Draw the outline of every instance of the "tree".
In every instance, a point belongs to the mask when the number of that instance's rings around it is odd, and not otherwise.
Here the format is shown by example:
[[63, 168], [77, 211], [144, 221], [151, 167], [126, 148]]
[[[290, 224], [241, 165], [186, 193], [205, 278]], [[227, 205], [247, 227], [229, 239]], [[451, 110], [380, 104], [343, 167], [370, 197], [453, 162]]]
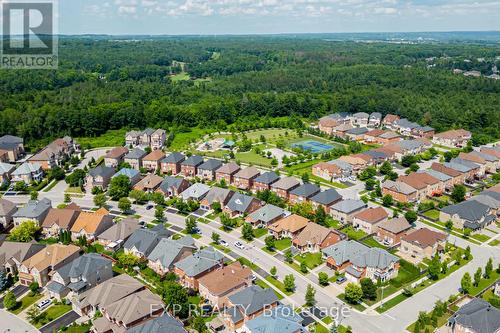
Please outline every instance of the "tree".
[[71, 196], [67, 193], [65, 193], [64, 196], [64, 203], [70, 203], [71, 201]]
[[214, 232], [213, 231], [211, 238], [213, 242], [213, 243], [218, 244], [220, 240], [220, 235], [218, 233]]
[[134, 204], [135, 203], [139, 202], [143, 200], [145, 196], [144, 192], [139, 190], [131, 190], [129, 193], [129, 197], [134, 200]]
[[163, 221], [164, 219], [164, 209], [162, 205], [156, 205], [155, 210], [155, 214], [154, 212], [155, 219], [157, 219], [159, 221]]
[[126, 197], [122, 197], [121, 199], [120, 197], [118, 204], [118, 208], [124, 213], [130, 210], [131, 208], [131, 204], [130, 200]]
[[352, 283], [348, 283], [346, 287], [345, 288], [345, 297], [346, 301], [352, 304], [357, 304], [362, 297], [363, 297], [363, 293], [362, 289], [358, 284]]
[[386, 161], [380, 166], [379, 170], [382, 175], [387, 175], [394, 170], [390, 162]]
[[393, 203], [393, 197], [389, 194], [387, 194], [383, 196], [382, 200], [383, 206], [388, 207], [390, 207]]
[[38, 191], [34, 190], [30, 192], [30, 200], [37, 200], [39, 195]]
[[412, 224], [413, 223], [417, 221], [418, 216], [416, 212], [412, 210], [410, 210], [406, 212], [405, 215], [404, 215], [407, 221]]
[[274, 251], [275, 247], [275, 240], [273, 236], [267, 236], [265, 239], [265, 243], [266, 249], [270, 251]]
[[109, 190], [109, 196], [110, 196], [112, 200], [116, 201], [124, 197], [128, 197], [131, 187], [131, 186], [129, 178], [125, 175], [120, 175], [112, 178], [110, 183]]
[[277, 273], [277, 269], [276, 266], [273, 266], [270, 270], [270, 272], [271, 276], [275, 277]]
[[482, 277], [482, 271], [481, 267], [478, 267], [478, 268], [475, 273], [474, 276], [474, 286], [478, 286], [480, 281]]
[[40, 316], [41, 315], [40, 310], [37, 306], [33, 306], [27, 310], [26, 314], [29, 321], [35, 323], [37, 322]]
[[323, 272], [319, 272], [318, 275], [318, 283], [323, 286], [325, 286], [329, 285], [329, 278], [327, 273]]
[[310, 178], [309, 174], [306, 172], [304, 172], [301, 177], [303, 182], [304, 183], [308, 183]]
[[107, 199], [105, 194], [103, 193], [98, 193], [100, 194], [96, 194], [93, 199], [94, 205], [100, 208], [105, 206], [106, 204]]
[[484, 276], [486, 279], [490, 278], [493, 268], [493, 263], [492, 258], [489, 258], [485, 267]]
[[316, 291], [312, 285], [308, 284], [305, 295], [305, 302], [306, 306], [311, 307], [315, 305], [316, 303], [315, 297]]
[[186, 221], [186, 232], [189, 234], [194, 234], [197, 228], [197, 223], [195, 218], [191, 217], [189, 217]]
[[84, 170], [80, 169], [75, 169], [70, 175], [66, 176], [65, 181], [69, 186], [74, 187], [79, 187], [83, 185], [85, 179], [86, 173]]
[[234, 226], [234, 221], [230, 218], [228, 214], [225, 213], [220, 216], [220, 221], [222, 225], [224, 230], [227, 231], [232, 230]]
[[438, 254], [435, 254], [432, 259], [428, 267], [428, 272], [429, 276], [432, 280], [436, 280], [439, 279], [439, 274], [441, 270], [441, 265], [440, 260]]
[[252, 241], [254, 238], [253, 229], [251, 225], [252, 224], [246, 223], [242, 225], [242, 238], [248, 241]]
[[447, 232], [451, 233], [450, 232], [452, 231], [453, 227], [453, 222], [450, 220], [448, 220], [445, 224], [445, 225]]
[[3, 271], [0, 271], [0, 292], [6, 289], [10, 284], [10, 283], [9, 279], [5, 271], [1, 270]]
[[370, 178], [366, 180], [365, 185], [365, 189], [368, 191], [370, 191], [374, 189], [377, 183], [378, 182], [374, 179]]
[[453, 202], [457, 203], [461, 202], [465, 200], [465, 196], [467, 191], [465, 186], [460, 184], [458, 184], [454, 186], [454, 187], [451, 194], [451, 199], [452, 197]]
[[295, 288], [295, 279], [292, 273], [284, 277], [284, 282], [283, 280], [284, 287], [287, 292], [293, 292]]
[[32, 295], [34, 295], [38, 293], [39, 288], [39, 284], [36, 282], [32, 282], [31, 284], [30, 282], [29, 288]]
[[137, 257], [131, 254], [127, 254], [123, 252], [122, 252], [117, 255], [117, 259], [119, 263], [123, 266], [127, 268], [137, 266], [140, 262], [140, 258]]
[[180, 318], [187, 318], [189, 314], [189, 297], [187, 291], [179, 284], [175, 282], [168, 281], [163, 284], [160, 289], [163, 300], [165, 302], [166, 308], [170, 310], [174, 316], [178, 316]]
[[212, 202], [211, 208], [215, 211], [213, 212], [218, 213], [222, 212], [222, 210], [221, 203], [217, 201], [213, 203]]
[[288, 249], [285, 253], [285, 261], [288, 263], [293, 263], [293, 255], [290, 249]]
[[205, 322], [204, 318], [201, 316], [197, 316], [192, 320], [191, 327], [194, 329], [199, 333], [203, 333], [208, 331]]
[[467, 260], [469, 260], [471, 256], [471, 249], [469, 245], [468, 245], [465, 250], [464, 253], [464, 258]]
[[16, 227], [11, 230], [10, 237], [11, 240], [21, 242], [29, 242], [35, 239], [37, 234], [40, 229], [35, 221], [31, 220], [26, 220]]
[[9, 291], [5, 294], [3, 302], [4, 307], [8, 310], [12, 310], [13, 309], [17, 306], [17, 302], [16, 297], [12, 291]]
[[377, 287], [370, 278], [362, 278], [360, 282], [363, 295], [364, 298], [372, 300], [376, 299], [377, 295]]
[[470, 274], [467, 271], [463, 276], [461, 280], [461, 285], [462, 293], [464, 294], [468, 294], [470, 289], [472, 285], [472, 282]]
[[305, 274], [306, 273], [308, 272], [308, 267], [305, 262], [306, 261], [302, 261], [300, 264], [300, 271]]
[[446, 260], [442, 262], [441, 267], [441, 272], [442, 274], [446, 274], [448, 270], [448, 260], [447, 262]]
[[321, 205], [319, 205], [316, 210], [315, 213], [315, 222], [318, 224], [323, 226], [327, 226], [326, 223], [327, 214], [326, 213], [324, 209]]

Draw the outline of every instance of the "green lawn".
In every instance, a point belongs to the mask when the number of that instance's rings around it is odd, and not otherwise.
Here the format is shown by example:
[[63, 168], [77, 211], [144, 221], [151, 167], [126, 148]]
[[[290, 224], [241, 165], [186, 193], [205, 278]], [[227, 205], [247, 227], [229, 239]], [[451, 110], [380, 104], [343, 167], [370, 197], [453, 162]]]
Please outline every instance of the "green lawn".
[[171, 81], [174, 82], [185, 81], [190, 80], [190, 75], [188, 73], [184, 72], [170, 76]]
[[191, 142], [195, 142], [200, 139], [203, 135], [207, 134], [209, 131], [205, 129], [195, 128], [190, 128], [190, 131], [188, 132], [175, 133], [174, 138], [169, 146], [169, 150], [174, 151], [179, 151], [184, 150], [188, 148]]
[[470, 236], [470, 237], [483, 243], [489, 240], [490, 238], [489, 236], [482, 234], [474, 234]]
[[30, 292], [29, 294], [21, 299], [18, 303], [16, 307], [11, 311], [12, 313], [17, 315], [42, 298], [44, 296], [41, 294], [36, 294], [33, 296], [30, 295]]
[[500, 240], [497, 239], [489, 243], [490, 246], [496, 246], [500, 245]]
[[284, 285], [281, 281], [279, 281], [271, 276], [268, 276], [264, 279], [268, 282], [273, 285], [278, 289], [285, 294], [289, 296], [293, 294], [293, 292], [289, 292], [285, 290]]
[[[272, 287], [269, 284], [262, 280], [259, 279], [255, 281], [255, 284], [259, 286], [264, 289], [269, 289]], [[275, 294], [280, 300], [284, 298], [284, 296], [280, 293], [276, 292], [273, 288], [273, 290]]]
[[350, 225], [340, 230], [345, 233], [346, 233], [349, 239], [358, 240], [363, 237], [367, 236], [367, 235], [364, 231], [355, 229]]
[[377, 241], [372, 237], [370, 237], [366, 239], [361, 242], [370, 247], [379, 247], [377, 248], [387, 249], [387, 247], [386, 247]]
[[34, 325], [37, 329], [49, 323], [58, 318], [72, 309], [72, 305], [60, 304], [58, 305], [54, 305], [50, 307], [43, 313], [41, 321], [35, 323]]
[[280, 251], [283, 251], [291, 247], [291, 240], [288, 238], [283, 238], [285, 239], [276, 240], [275, 243], [275, 248]]
[[[281, 129], [263, 129], [252, 131], [245, 132], [246, 137], [251, 140], [254, 141], [264, 135], [266, 142], [272, 141], [276, 141], [280, 139], [286, 139], [288, 140], [292, 138], [298, 138], [297, 133], [290, 129]], [[285, 132], [288, 132], [288, 136], [285, 135]]]
[[345, 294], [343, 293], [338, 295], [338, 298], [345, 302], [359, 311], [363, 311], [367, 308], [361, 304], [352, 304], [348, 303], [346, 299], [345, 298]]
[[295, 256], [295, 260], [299, 261], [300, 263], [305, 262], [305, 263], [309, 269], [312, 269], [318, 266], [323, 262], [321, 253], [307, 253], [307, 254]]
[[399, 294], [386, 302], [382, 303], [384, 304], [379, 306], [375, 309], [378, 313], [382, 313], [386, 311], [400, 303], [410, 297], [403, 294]]
[[272, 159], [267, 158], [260, 155], [251, 150], [252, 151], [244, 152], [240, 152], [235, 154], [235, 159], [243, 163], [255, 165], [258, 165], [266, 167], [271, 167], [271, 163]]
[[78, 137], [74, 140], [79, 143], [83, 148], [91, 148], [108, 147], [123, 146], [125, 142], [125, 133], [129, 130], [125, 129], [121, 129], [117, 130], [109, 130], [103, 134], [99, 136], [93, 137]]
[[254, 228], [253, 230], [253, 234], [255, 238], [260, 238], [267, 234], [267, 232], [268, 232], [266, 228]]
[[59, 331], [57, 332], [76, 333], [86, 333], [90, 331], [91, 325], [92, 324], [85, 324], [77, 325], [73, 324], [72, 326], [66, 327]]
[[439, 218], [440, 212], [438, 210], [432, 209], [431, 210], [424, 212], [423, 215], [430, 218], [434, 220], [439, 220]]

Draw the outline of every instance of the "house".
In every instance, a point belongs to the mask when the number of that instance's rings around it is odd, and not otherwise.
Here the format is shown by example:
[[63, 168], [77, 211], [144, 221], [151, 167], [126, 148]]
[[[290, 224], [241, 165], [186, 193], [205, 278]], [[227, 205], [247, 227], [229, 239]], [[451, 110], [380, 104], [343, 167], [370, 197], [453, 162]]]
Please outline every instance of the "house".
[[51, 277], [51, 282], [47, 284], [46, 288], [50, 297], [53, 297], [60, 301], [70, 293], [79, 294], [94, 287], [99, 284], [113, 277], [112, 261], [96, 253], [86, 253], [54, 271]]
[[252, 285], [252, 271], [250, 268], [242, 266], [240, 262], [237, 261], [221, 268], [212, 271], [199, 279], [199, 290], [200, 296], [213, 306], [219, 309], [222, 309], [230, 304], [228, 298], [232, 295]]
[[94, 212], [88, 211], [80, 212], [76, 220], [70, 230], [72, 240], [75, 241], [82, 237], [85, 237], [87, 241], [91, 241], [96, 240], [99, 235], [113, 225], [113, 218], [105, 208], [101, 208]]
[[163, 147], [167, 138], [165, 130], [161, 129], [156, 129], [151, 135], [151, 139], [150, 146], [152, 150], [161, 150]]
[[333, 128], [331, 135], [342, 138], [346, 138], [347, 137], [346, 132], [353, 129], [354, 127], [350, 124], [352, 123], [343, 123]]
[[261, 191], [270, 190], [273, 183], [277, 182], [280, 178], [276, 173], [272, 171], [269, 171], [262, 174], [255, 178], [253, 184], [252, 191], [257, 192]]
[[289, 198], [290, 205], [291, 204], [299, 204], [307, 201], [313, 196], [320, 192], [322, 190], [317, 185], [309, 183], [305, 183], [290, 191]]
[[202, 183], [195, 183], [189, 187], [184, 191], [181, 194], [182, 199], [187, 201], [188, 200], [201, 201], [206, 195], [209, 191], [211, 187], [207, 185]]
[[292, 241], [292, 245], [302, 253], [317, 253], [326, 248], [343, 240], [346, 236], [342, 234], [336, 230], [327, 228], [318, 224], [313, 222], [309, 222], [304, 229], [303, 229], [294, 237]]
[[400, 244], [401, 238], [403, 236], [413, 227], [404, 217], [398, 217], [400, 218], [395, 218], [384, 221], [378, 224], [377, 236], [375, 237], [382, 243], [387, 245], [392, 246]]
[[126, 146], [131, 148], [137, 146], [139, 143], [140, 132], [138, 131], [132, 130], [134, 131], [130, 131], [125, 134], [125, 144]]
[[260, 171], [256, 168], [252, 166], [251, 166], [237, 172], [234, 176], [233, 183], [234, 186], [241, 189], [248, 190], [252, 188], [254, 179], [258, 177], [260, 175]]
[[158, 187], [157, 191], [168, 197], [177, 197], [190, 186], [190, 182], [183, 178], [178, 178], [171, 176], [166, 176], [163, 180], [159, 187]]
[[185, 156], [182, 154], [178, 152], [174, 152], [169, 155], [160, 161], [161, 172], [164, 174], [173, 175], [180, 173], [181, 169], [181, 165], [184, 160], [185, 160]]
[[409, 185], [403, 182], [399, 181], [386, 180], [382, 183], [381, 187], [383, 196], [389, 195], [396, 201], [405, 203], [412, 202], [419, 200], [418, 193], [416, 189]]
[[24, 163], [20, 165], [17, 169], [12, 172], [11, 180], [13, 183], [21, 181], [27, 184], [34, 182], [38, 182], [42, 180], [44, 175], [43, 169], [39, 163], [24, 162]]
[[215, 178], [215, 174], [216, 170], [220, 168], [223, 164], [220, 160], [212, 159], [208, 159], [208, 160], [201, 164], [198, 168], [197, 174], [200, 178], [208, 180], [214, 180]]
[[437, 253], [444, 251], [447, 238], [447, 235], [443, 233], [433, 231], [427, 228], [422, 228], [401, 236], [401, 243], [399, 249], [401, 255], [411, 258], [419, 262], [426, 258], [430, 259]]
[[234, 193], [226, 204], [223, 209], [226, 212], [232, 217], [239, 216], [252, 213], [263, 205], [262, 201], [254, 197], [239, 193]]
[[319, 121], [318, 125], [320, 131], [326, 134], [331, 135], [333, 134], [333, 128], [339, 125], [338, 121], [328, 116], [324, 117], [322, 117]]
[[490, 190], [489, 190], [481, 192], [479, 195], [472, 196], [469, 200], [474, 200], [479, 202], [490, 207], [492, 211], [491, 214], [494, 215], [500, 216], [500, 193]]
[[135, 148], [128, 152], [129, 153], [124, 156], [124, 162], [129, 164], [132, 169], [138, 170], [143, 167], [142, 166], [143, 158], [147, 155], [146, 151], [143, 150], [139, 148]]
[[382, 119], [382, 114], [378, 112], [374, 112], [370, 114], [368, 123], [368, 127], [378, 127], [381, 125]]
[[10, 183], [11, 175], [15, 169], [15, 165], [7, 163], [0, 162], [0, 186]]
[[296, 237], [307, 225], [310, 221], [308, 219], [301, 216], [294, 214], [292, 214], [278, 220], [270, 225], [269, 225], [268, 229], [272, 236], [277, 239], [289, 238], [292, 239]]
[[199, 279], [212, 271], [223, 267], [224, 256], [212, 247], [206, 247], [199, 251], [174, 264], [174, 272], [179, 278], [181, 284], [188, 288], [199, 290]]
[[322, 207], [328, 215], [330, 212], [330, 207], [336, 203], [340, 202], [342, 200], [342, 196], [334, 189], [329, 189], [318, 193], [310, 198], [309, 201], [311, 202], [314, 209], [317, 209], [318, 207]]
[[388, 132], [388, 131], [381, 129], [372, 129], [374, 130], [370, 130], [364, 134], [363, 141], [366, 143], [378, 143], [379, 137], [381, 135]]
[[368, 156], [361, 154], [354, 154], [356, 155], [341, 156], [336, 160], [341, 161], [350, 165], [353, 174], [357, 174], [365, 169], [369, 164], [370, 163], [368, 163], [370, 159]]
[[40, 200], [30, 200], [22, 207], [17, 210], [13, 215], [14, 226], [19, 226], [23, 222], [27, 220], [33, 220], [40, 226], [47, 215], [49, 210], [51, 207], [51, 202], [48, 198], [44, 198]]
[[112, 149], [105, 155], [104, 160], [104, 162], [106, 167], [117, 168], [118, 165], [124, 161], [124, 159], [125, 155], [129, 152], [128, 148], [124, 147], [116, 147]]
[[157, 317], [164, 312], [162, 300], [160, 296], [152, 293], [149, 289], [145, 289], [131, 294], [106, 306], [100, 306], [100, 310], [103, 316], [92, 320], [93, 328], [93, 332], [98, 333], [105, 333], [122, 332], [128, 329], [141, 324], [146, 323], [149, 319]]
[[472, 300], [461, 307], [448, 319], [448, 324], [451, 333], [498, 333], [500, 329], [500, 310], [481, 298], [473, 298]]
[[421, 126], [414, 128], [412, 131], [412, 135], [415, 137], [419, 138], [423, 138], [432, 139], [435, 133], [435, 129], [429, 126]]
[[25, 152], [23, 143], [24, 139], [16, 136], [9, 135], [5, 135], [0, 138], [0, 156], [2, 156], [0, 159], [3, 162], [16, 162], [19, 158], [23, 156]]
[[19, 268], [23, 262], [30, 258], [37, 253], [45, 248], [45, 245], [34, 242], [23, 243], [21, 242], [4, 241], [0, 246], [0, 271], [2, 271], [13, 276], [17, 275]]
[[271, 191], [275, 193], [281, 198], [285, 200], [288, 200], [291, 191], [300, 185], [300, 183], [296, 178], [292, 177], [284, 177], [272, 184], [271, 185]]
[[197, 175], [198, 171], [198, 167], [204, 162], [203, 157], [202, 157], [198, 155], [192, 155], [181, 163], [181, 174], [185, 177], [193, 177]]
[[419, 124], [412, 122], [405, 118], [404, 118], [397, 120], [395, 125], [397, 130], [403, 135], [406, 136], [411, 136], [416, 128], [419, 128], [420, 126]]
[[149, 193], [154, 192], [157, 190], [164, 180], [164, 178], [154, 174], [148, 174], [136, 184], [134, 185], [133, 189], [136, 190], [147, 192]]
[[156, 333], [160, 332], [177, 333], [188, 333], [183, 327], [182, 322], [174, 318], [167, 313], [165, 313], [160, 316], [152, 319], [146, 322], [131, 328], [125, 331], [124, 333]]
[[59, 167], [63, 166], [64, 162], [70, 158], [73, 153], [79, 149], [79, 146], [75, 143], [74, 143], [72, 138], [68, 137], [64, 137], [55, 140], [40, 151], [27, 160], [32, 163], [37, 163], [41, 166], [43, 170], [51, 169], [55, 167]]
[[147, 257], [148, 261], [148, 266], [158, 274], [162, 276], [174, 269], [174, 264], [193, 254], [197, 250], [192, 237], [188, 235], [177, 240], [166, 238], [162, 238]]
[[128, 296], [146, 289], [144, 285], [134, 278], [126, 274], [121, 274], [107, 280], [87, 291], [75, 296], [72, 300], [73, 310], [83, 317], [85, 315], [91, 318], [109, 305]]
[[439, 180], [440, 182], [440, 187], [442, 191], [450, 190], [453, 186], [453, 178], [444, 173], [430, 169], [426, 169], [428, 170], [418, 170], [417, 173], [420, 174], [424, 173], [433, 177]]
[[451, 186], [450, 188], [458, 184], [463, 184], [465, 181], [465, 173], [456, 170], [439, 163], [434, 162], [431, 166], [431, 170], [442, 173], [452, 178], [451, 182]]
[[468, 142], [472, 138], [471, 132], [463, 129], [459, 129], [455, 130], [450, 130], [445, 132], [434, 134], [432, 141], [435, 144], [444, 146], [452, 148], [462, 148], [467, 146]]
[[492, 215], [492, 209], [487, 205], [475, 200], [469, 200], [442, 208], [440, 212], [440, 221], [452, 221], [455, 228], [462, 229], [467, 228], [476, 231], [483, 229], [496, 220], [496, 216]]
[[142, 163], [143, 168], [151, 172], [155, 172], [160, 169], [160, 161], [164, 159], [165, 155], [161, 150], [153, 150], [152, 152], [148, 154], [143, 158]]
[[244, 325], [242, 329], [244, 332], [255, 333], [267, 332], [272, 333], [299, 333], [303, 332], [303, 325], [304, 319], [289, 306], [279, 305], [271, 310], [267, 311], [266, 315], [262, 315], [248, 321]]
[[286, 216], [291, 214], [284, 209], [270, 204], [266, 204], [266, 205], [256, 210], [248, 215], [245, 219], [246, 223], [250, 223], [254, 226], [267, 226]]
[[480, 174], [480, 168], [477, 164], [467, 161], [460, 159], [455, 158], [449, 161], [442, 164], [447, 167], [455, 170], [465, 175], [465, 182], [471, 182], [475, 179], [481, 178], [479, 172]]
[[381, 207], [377, 207], [375, 208], [372, 207], [365, 209], [358, 213], [354, 215], [352, 222], [354, 228], [360, 229], [369, 235], [376, 233], [378, 229], [377, 227], [379, 223], [387, 221], [389, 215], [385, 209]]
[[166, 140], [166, 132], [162, 129], [155, 129], [147, 128], [143, 131], [130, 131], [125, 134], [125, 142], [126, 146], [131, 147], [141, 146], [142, 147], [149, 147], [153, 150], [160, 150], [163, 146]]
[[134, 232], [140, 228], [139, 221], [136, 219], [131, 217], [127, 217], [115, 223], [109, 228], [97, 236], [97, 242], [112, 251], [119, 249], [123, 244]]
[[81, 211], [80, 207], [75, 204], [71, 204], [63, 208], [50, 208], [46, 216], [41, 224], [42, 229], [42, 233], [46, 238], [51, 237], [56, 238], [60, 235], [61, 231], [69, 231], [73, 226]]
[[245, 322], [260, 316], [265, 310], [268, 311], [279, 304], [279, 300], [272, 289], [263, 289], [257, 285], [253, 285], [238, 292], [228, 297], [228, 305], [226, 310], [222, 315], [226, 328], [232, 332], [238, 330], [243, 326]]
[[129, 238], [125, 242], [123, 247], [126, 254], [131, 254], [137, 257], [143, 258], [147, 258], [160, 241], [165, 238], [169, 238], [173, 233], [164, 227], [164, 226], [160, 224], [151, 229], [142, 229], [142, 228], [135, 230]]
[[77, 258], [80, 254], [80, 247], [73, 245], [51, 244], [24, 261], [19, 268], [19, 280], [21, 285], [28, 286], [33, 282], [37, 282], [40, 287], [44, 287], [50, 280], [49, 273], [56, 270]]
[[481, 152], [475, 151], [466, 154], [461, 152], [458, 157], [475, 163], [482, 164], [484, 173], [496, 173], [499, 168], [500, 170], [500, 158], [492, 155]]
[[397, 128], [397, 121], [401, 120], [400, 119], [400, 117], [396, 115], [391, 114], [387, 114], [384, 118], [382, 122], [382, 126], [394, 130], [398, 129]]
[[391, 131], [386, 131], [386, 132], [379, 135], [375, 140], [376, 143], [384, 145], [402, 140], [402, 138], [398, 133]]
[[223, 180], [224, 180], [226, 184], [232, 184], [234, 180], [234, 175], [240, 171], [241, 169], [239, 165], [233, 162], [229, 162], [231, 163], [224, 164], [223, 166], [216, 170], [216, 179], [219, 183]]
[[391, 155], [382, 150], [368, 150], [363, 153], [363, 155], [365, 155], [369, 157], [368, 163], [371, 165], [377, 165], [381, 164], [386, 161], [390, 161]]
[[353, 125], [360, 127], [367, 127], [368, 125], [370, 115], [364, 112], [357, 112], [359, 113], [355, 113], [352, 115], [352, 119], [351, 121]]
[[333, 181], [339, 178], [343, 178], [343, 171], [340, 167], [335, 164], [330, 163], [326, 162], [321, 162], [317, 164], [315, 164], [312, 168], [312, 173], [313, 175], [324, 179], [328, 181]]
[[345, 240], [327, 248], [323, 251], [323, 255], [327, 258], [326, 265], [332, 269], [339, 272], [345, 272], [345, 276], [349, 281], [357, 283], [364, 278], [369, 278], [374, 281], [386, 281], [397, 276], [399, 269], [399, 258], [380, 248], [370, 248], [363, 244], [353, 240]]
[[115, 169], [111, 167], [105, 166], [97, 166], [97, 167], [90, 169], [85, 179], [85, 185], [86, 192], [90, 193], [93, 188], [98, 188], [102, 190], [106, 190], [110, 182], [112, 177], [115, 173]]
[[356, 213], [366, 208], [367, 208], [367, 204], [360, 200], [351, 199], [347, 199], [338, 202], [330, 207], [330, 215], [336, 220], [337, 220], [343, 224], [351, 224], [353, 218]]
[[234, 191], [228, 189], [217, 187], [212, 187], [204, 198], [200, 202], [200, 207], [206, 210], [211, 210], [214, 203], [219, 203], [221, 208], [222, 208], [229, 202], [230, 198], [234, 195]]
[[346, 137], [353, 141], [361, 141], [363, 140], [365, 135], [369, 130], [365, 127], [356, 127], [346, 131], [345, 134]]
[[13, 216], [14, 214], [17, 210], [17, 205], [12, 202], [8, 200], [1, 198], [0, 199], [0, 229], [7, 229], [12, 224], [13, 220]]
[[126, 168], [122, 168], [116, 173], [111, 177], [112, 179], [119, 176], [126, 176], [129, 180], [131, 186], [134, 186], [141, 178], [140, 172], [138, 170], [134, 169]]
[[407, 175], [398, 177], [397, 182], [401, 182], [415, 189], [416, 191], [416, 200], [419, 201], [425, 200], [427, 197], [431, 197], [437, 195], [441, 195], [444, 190], [444, 187], [441, 182], [437, 179], [425, 173], [416, 173], [414, 172]]

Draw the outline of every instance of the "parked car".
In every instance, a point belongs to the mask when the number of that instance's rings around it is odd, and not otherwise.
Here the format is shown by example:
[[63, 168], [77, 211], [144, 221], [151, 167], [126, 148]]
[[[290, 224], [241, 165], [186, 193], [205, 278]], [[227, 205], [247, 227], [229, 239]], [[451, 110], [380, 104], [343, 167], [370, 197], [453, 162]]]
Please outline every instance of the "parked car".
[[229, 244], [225, 241], [221, 239], [220, 239], [218, 243], [219, 243], [219, 245], [227, 247]]
[[343, 276], [339, 276], [338, 278], [337, 276], [336, 283], [340, 285], [341, 284], [342, 284], [346, 281], [348, 280]]
[[40, 310], [46, 307], [51, 304], [52, 301], [49, 299], [47, 299], [42, 301], [37, 304], [38, 309], [40, 309]]
[[243, 244], [240, 242], [238, 241], [233, 244], [238, 248], [242, 250], [246, 249], [245, 248]]
[[147, 205], [146, 205], [145, 209], [148, 210], [152, 209], [154, 206], [155, 205], [149, 204]]
[[255, 281], [257, 278], [253, 273], [251, 276], [251, 281]]

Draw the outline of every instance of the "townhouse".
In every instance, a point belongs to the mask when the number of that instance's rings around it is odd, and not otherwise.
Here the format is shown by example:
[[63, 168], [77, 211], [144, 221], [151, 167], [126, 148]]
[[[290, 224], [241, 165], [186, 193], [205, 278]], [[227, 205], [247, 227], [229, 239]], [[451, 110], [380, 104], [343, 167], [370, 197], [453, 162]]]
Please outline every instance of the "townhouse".
[[285, 200], [288, 200], [291, 191], [300, 185], [300, 183], [296, 178], [292, 177], [284, 177], [277, 181], [271, 185], [271, 191], [275, 193], [281, 198]]
[[234, 176], [233, 185], [240, 189], [248, 190], [252, 188], [254, 180], [255, 179], [260, 175], [260, 171], [256, 168], [252, 166], [251, 166], [237, 172]]
[[197, 175], [198, 171], [198, 167], [204, 162], [203, 157], [202, 157], [198, 155], [193, 155], [185, 159], [181, 164], [181, 174], [185, 177], [194, 177]]
[[0, 161], [3, 162], [11, 162], [11, 163], [15, 162], [22, 157], [25, 153], [24, 146], [24, 139], [16, 136], [9, 135], [5, 135], [0, 138]]
[[104, 160], [104, 162], [105, 166], [113, 168], [117, 168], [118, 165], [124, 161], [124, 159], [125, 155], [129, 152], [128, 148], [124, 147], [116, 147], [112, 149], [105, 155]]
[[153, 173], [160, 169], [160, 161], [164, 159], [165, 155], [161, 150], [153, 150], [153, 151], [145, 156], [144, 157], [142, 161], [142, 167], [148, 171]]
[[198, 168], [197, 173], [198, 177], [199, 177], [206, 180], [214, 180], [216, 171], [218, 169], [223, 165], [222, 161], [214, 159], [208, 159], [208, 160], [201, 164]]
[[271, 185], [278, 181], [280, 178], [276, 173], [272, 171], [269, 171], [262, 174], [255, 178], [253, 182], [252, 191], [256, 192], [269, 190], [271, 189]]
[[351, 118], [351, 122], [354, 126], [363, 127], [367, 127], [368, 125], [370, 115], [368, 113], [362, 112], [356, 112], [358, 113], [354, 113]]
[[378, 127], [381, 125], [382, 119], [382, 114], [378, 112], [374, 112], [369, 115], [369, 120], [367, 126], [370, 127], [375, 128], [373, 127]]
[[458, 129], [454, 130], [451, 130], [440, 133], [434, 134], [432, 141], [435, 144], [444, 146], [452, 148], [461, 148], [466, 147], [468, 143], [472, 136], [470, 132], [463, 129]]
[[418, 193], [416, 189], [409, 185], [405, 183], [400, 181], [396, 181], [386, 180], [381, 185], [382, 193], [385, 197], [385, 195], [389, 195], [396, 201], [405, 203], [416, 202], [420, 198]]
[[400, 119], [400, 117], [396, 115], [392, 114], [387, 114], [382, 121], [382, 126], [390, 129], [395, 130], [397, 129], [397, 123]]
[[148, 128], [143, 131], [130, 131], [125, 134], [125, 145], [132, 148], [139, 146], [144, 148], [149, 146], [153, 150], [161, 150], [165, 143], [167, 137], [166, 132], [162, 129], [154, 129]]
[[164, 174], [172, 175], [176, 175], [181, 172], [181, 165], [183, 161], [184, 163], [185, 158], [186, 157], [182, 154], [178, 152], [172, 152], [172, 153], [164, 158], [160, 161], [161, 172]]
[[226, 185], [227, 184], [232, 184], [234, 180], [234, 175], [240, 171], [241, 169], [239, 165], [234, 162], [230, 162], [223, 165], [223, 166], [216, 170], [216, 180], [219, 182], [224, 181]]
[[447, 166], [439, 163], [434, 162], [431, 166], [431, 170], [442, 173], [450, 177], [451, 177], [451, 186], [450, 188], [454, 186], [454, 185], [463, 184], [465, 181], [466, 174]]

